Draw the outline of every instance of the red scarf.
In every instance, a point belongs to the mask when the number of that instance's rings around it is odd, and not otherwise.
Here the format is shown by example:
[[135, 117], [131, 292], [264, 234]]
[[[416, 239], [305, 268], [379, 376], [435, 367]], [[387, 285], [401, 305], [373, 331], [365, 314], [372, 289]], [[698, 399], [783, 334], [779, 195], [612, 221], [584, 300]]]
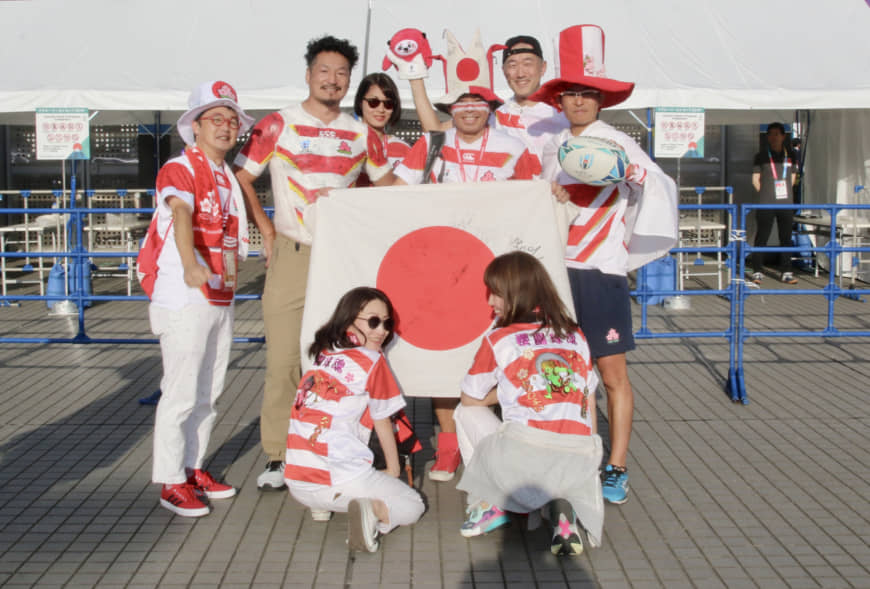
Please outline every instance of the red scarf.
[[[193, 235], [194, 247], [206, 262], [212, 273], [220, 276], [224, 274], [223, 250], [231, 250], [237, 257], [239, 225], [237, 215], [229, 213], [232, 195], [228, 197], [225, 215], [222, 207], [214, 173], [208, 160], [201, 150], [191, 146], [184, 151], [194, 171], [194, 181], [195, 185], [193, 223], [194, 230]], [[226, 287], [222, 281], [219, 289], [212, 288], [207, 282], [200, 287], [209, 304], [224, 306], [231, 304], [234, 296], [234, 286]]]

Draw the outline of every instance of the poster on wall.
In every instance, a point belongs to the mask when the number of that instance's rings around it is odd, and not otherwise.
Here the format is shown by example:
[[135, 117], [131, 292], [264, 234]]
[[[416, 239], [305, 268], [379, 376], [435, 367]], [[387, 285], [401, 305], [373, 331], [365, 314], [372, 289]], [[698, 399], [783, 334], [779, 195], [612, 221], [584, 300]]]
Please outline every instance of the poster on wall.
[[660, 107], [655, 109], [654, 153], [656, 158], [704, 158], [704, 149], [705, 113], [704, 108], [686, 107]]
[[38, 160], [90, 159], [89, 132], [89, 112], [87, 108], [36, 108], [36, 156]]

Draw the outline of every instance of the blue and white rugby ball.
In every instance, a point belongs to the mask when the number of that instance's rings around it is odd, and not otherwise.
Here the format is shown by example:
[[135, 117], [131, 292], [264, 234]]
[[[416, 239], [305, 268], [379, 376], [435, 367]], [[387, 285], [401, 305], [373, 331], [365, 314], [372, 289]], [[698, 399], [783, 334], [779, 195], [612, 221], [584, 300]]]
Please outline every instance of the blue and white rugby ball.
[[570, 138], [561, 145], [558, 151], [558, 160], [563, 170], [570, 176], [585, 184], [601, 186], [625, 181], [628, 168], [630, 163], [627, 155], [620, 145], [610, 140], [597, 137], [580, 135]]

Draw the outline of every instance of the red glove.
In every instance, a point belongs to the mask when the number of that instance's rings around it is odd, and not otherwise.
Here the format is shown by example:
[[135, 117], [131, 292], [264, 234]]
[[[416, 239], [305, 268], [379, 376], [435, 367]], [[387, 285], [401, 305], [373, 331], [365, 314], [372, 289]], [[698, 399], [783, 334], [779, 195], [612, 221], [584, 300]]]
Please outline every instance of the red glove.
[[428, 77], [428, 69], [431, 65], [433, 60], [432, 52], [425, 33], [417, 29], [407, 28], [399, 31], [388, 41], [388, 48], [381, 67], [384, 71], [388, 70], [391, 66], [395, 66], [398, 71], [400, 79], [420, 79]]

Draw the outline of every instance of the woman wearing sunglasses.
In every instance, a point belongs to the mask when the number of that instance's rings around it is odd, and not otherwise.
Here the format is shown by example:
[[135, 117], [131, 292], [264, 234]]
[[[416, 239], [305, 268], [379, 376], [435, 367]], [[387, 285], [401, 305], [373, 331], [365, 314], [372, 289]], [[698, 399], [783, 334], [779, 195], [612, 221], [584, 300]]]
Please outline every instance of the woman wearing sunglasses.
[[[401, 103], [396, 85], [388, 75], [381, 73], [372, 73], [365, 77], [360, 83], [354, 102], [354, 113], [373, 130], [382, 143], [389, 161], [393, 167], [404, 158], [410, 150], [410, 146], [396, 136], [388, 134], [388, 130], [394, 128], [401, 118]], [[364, 171], [356, 181], [355, 186], [361, 187], [373, 185]]]
[[[291, 414], [286, 456], [285, 478], [290, 494], [315, 513], [328, 515], [332, 512], [348, 512], [348, 545], [353, 550], [375, 552], [378, 547], [377, 537], [400, 525], [414, 524], [424, 512], [424, 505], [418, 493], [399, 479], [399, 458], [390, 416], [405, 408], [405, 402], [381, 349], [393, 338], [394, 319], [392, 303], [383, 292], [375, 288], [359, 287], [348, 292], [341, 298], [328, 322], [317, 330], [308, 352], [315, 359], [314, 366], [302, 377]], [[386, 471], [377, 471], [372, 467], [373, 455], [367, 444], [372, 427], [377, 434], [387, 463]]]

